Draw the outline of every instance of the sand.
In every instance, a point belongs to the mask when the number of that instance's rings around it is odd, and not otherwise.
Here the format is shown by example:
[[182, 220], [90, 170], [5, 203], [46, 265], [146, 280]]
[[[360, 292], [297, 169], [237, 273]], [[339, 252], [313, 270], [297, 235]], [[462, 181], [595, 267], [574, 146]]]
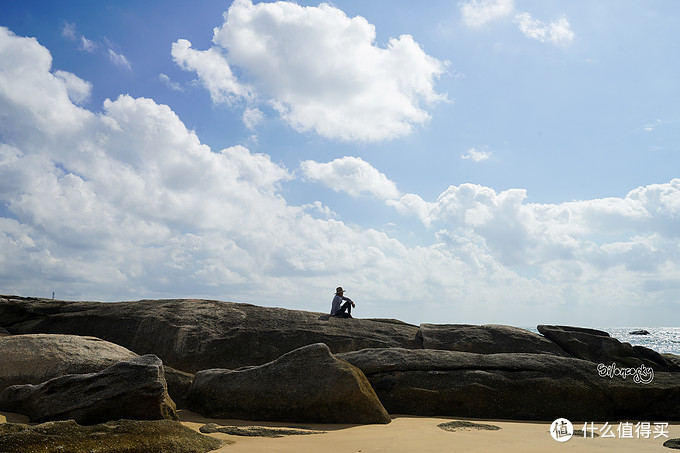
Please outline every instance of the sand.
[[[534, 452], [566, 451], [573, 452], [625, 452], [674, 451], [662, 446], [666, 437], [652, 438], [622, 438], [586, 438], [575, 437], [564, 443], [556, 442], [550, 434], [550, 422], [529, 422], [498, 420], [465, 419], [472, 422], [499, 426], [501, 430], [463, 430], [451, 432], [438, 428], [437, 424], [464, 419], [449, 417], [393, 416], [393, 422], [387, 425], [342, 425], [292, 424], [230, 420], [208, 419], [192, 412], [181, 410], [179, 416], [185, 425], [197, 430], [205, 423], [214, 423], [227, 426], [242, 426], [303, 427], [327, 433], [321, 434], [275, 438], [242, 437], [223, 434], [210, 434], [216, 437], [236, 441], [233, 445], [224, 447], [216, 452], [225, 453], [255, 452], [314, 453], [325, 451], [343, 453], [402, 452], [406, 453], [423, 452], [505, 452], [509, 451]], [[680, 423], [668, 425], [669, 437], [680, 438]], [[613, 433], [617, 435], [618, 422], [609, 422], [614, 426]], [[582, 422], [574, 424], [576, 429], [584, 427]], [[597, 428], [602, 427], [603, 423], [594, 423]]]
[[[208, 435], [236, 442], [214, 452], [221, 453], [261, 452], [304, 453], [330, 452], [347, 453], [366, 453], [383, 452], [387, 453], [442, 452], [506, 452], [518, 451], [531, 453], [559, 451], [578, 452], [673, 452], [663, 446], [666, 437], [634, 438], [604, 438], [586, 439], [575, 437], [565, 443], [558, 443], [550, 436], [550, 422], [529, 422], [498, 420], [463, 419], [450, 417], [393, 416], [393, 422], [387, 425], [336, 425], [257, 422], [237, 420], [209, 419], [187, 410], [179, 410], [182, 424], [198, 431], [203, 424], [214, 423], [224, 426], [253, 426], [306, 428], [326, 432], [321, 434], [286, 436], [281, 438], [247, 437], [217, 433]], [[455, 420], [464, 420], [501, 427], [498, 431], [480, 430], [460, 430], [451, 432], [440, 429], [436, 425]], [[28, 419], [20, 415], [0, 412], [0, 422], [28, 423]], [[669, 438], [680, 438], [680, 422], [668, 425]], [[615, 428], [611, 431], [616, 435], [617, 422], [609, 422]], [[582, 423], [574, 423], [576, 430], [584, 427]], [[603, 423], [595, 423], [596, 428], [602, 427]]]

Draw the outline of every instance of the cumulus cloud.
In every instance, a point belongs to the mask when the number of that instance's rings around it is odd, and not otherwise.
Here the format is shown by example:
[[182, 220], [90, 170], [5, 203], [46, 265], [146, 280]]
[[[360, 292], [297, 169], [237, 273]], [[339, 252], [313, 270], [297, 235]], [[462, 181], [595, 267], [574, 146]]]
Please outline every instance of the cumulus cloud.
[[[313, 131], [325, 137], [353, 141], [375, 141], [394, 138], [409, 134], [415, 126], [425, 123], [430, 117], [426, 108], [434, 103], [446, 100], [446, 96], [435, 91], [435, 84], [447, 64], [426, 54], [410, 35], [390, 39], [386, 47], [377, 46], [375, 27], [360, 16], [351, 18], [339, 9], [327, 4], [316, 7], [304, 7], [288, 2], [264, 3], [253, 4], [250, 0], [236, 0], [224, 15], [225, 21], [215, 32], [213, 40], [216, 46], [204, 51], [191, 49], [189, 42], [181, 39], [173, 44], [173, 58], [182, 68], [195, 71], [216, 102], [227, 102], [247, 96], [243, 86], [253, 86], [259, 98], [270, 104], [292, 128], [301, 132]], [[234, 73], [232, 66], [240, 69], [238, 78]]]
[[81, 104], [86, 101], [90, 96], [92, 88], [92, 83], [83, 80], [71, 73], [64, 71], [55, 71], [54, 76], [62, 80], [66, 88], [69, 97], [75, 104]]
[[460, 8], [463, 21], [468, 27], [474, 28], [478, 28], [490, 22], [509, 16], [514, 10], [513, 0], [472, 0], [461, 4]]
[[[203, 144], [169, 107], [148, 99], [122, 95], [106, 102], [96, 113], [74, 103], [75, 76], [52, 71], [50, 53], [34, 39], [18, 37], [0, 26], [0, 204], [0, 286], [4, 292], [31, 295], [57, 294], [65, 298], [123, 299], [149, 297], [209, 297], [323, 311], [338, 284], [353, 288], [365, 316], [390, 316], [424, 322], [443, 318], [465, 322], [523, 322], [529, 313], [538, 321], [583, 322], [583, 313], [618, 323], [635, 320], [650, 309], [676, 305], [680, 271], [680, 179], [636, 188], [624, 196], [553, 204], [532, 203], [524, 189], [499, 191], [473, 183], [451, 186], [432, 202], [414, 194], [400, 194], [393, 181], [362, 159], [345, 157], [326, 163], [307, 161], [300, 164], [306, 180], [292, 181], [294, 174], [265, 155], [237, 145], [216, 151]], [[284, 184], [335, 183], [354, 196], [369, 195], [426, 224], [418, 245], [408, 245], [381, 231], [345, 223], [330, 207], [318, 201], [294, 206], [284, 197]], [[629, 317], [607, 318], [624, 302]], [[667, 319], [668, 309], [655, 319]]]
[[530, 14], [525, 12], [517, 15], [515, 19], [518, 24], [520, 30], [526, 37], [537, 40], [541, 42], [549, 42], [558, 45], [565, 45], [571, 42], [574, 38], [574, 34], [566, 17], [562, 17], [557, 20], [550, 23], [546, 24], [539, 20], [533, 18]]
[[311, 180], [319, 182], [336, 191], [346, 192], [352, 196], [371, 195], [383, 200], [397, 199], [400, 195], [395, 183], [390, 180], [367, 162], [357, 157], [343, 157], [327, 163], [321, 163], [309, 160], [302, 162], [301, 167], [304, 174]]
[[203, 84], [209, 91], [214, 103], [234, 103], [243, 98], [249, 99], [251, 90], [245, 85], [238, 81], [225, 57], [218, 48], [214, 47], [206, 51], [199, 51], [192, 48], [189, 40], [181, 39], [172, 44], [171, 54], [174, 60], [182, 69], [195, 71]]
[[465, 154], [461, 155], [461, 159], [472, 160], [475, 162], [479, 162], [490, 159], [493, 154], [485, 150], [478, 150], [474, 148], [470, 148]]
[[244, 111], [242, 119], [244, 124], [246, 128], [250, 130], [254, 130], [264, 119], [264, 113], [260, 110], [256, 108], [248, 108]]

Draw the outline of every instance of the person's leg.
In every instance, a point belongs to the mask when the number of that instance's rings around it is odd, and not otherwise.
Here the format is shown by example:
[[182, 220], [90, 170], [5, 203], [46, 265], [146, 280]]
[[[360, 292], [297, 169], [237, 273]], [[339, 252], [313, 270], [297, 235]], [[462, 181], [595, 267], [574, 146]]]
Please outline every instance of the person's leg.
[[351, 317], [351, 302], [347, 301], [341, 305], [340, 309], [336, 312], [335, 316], [350, 317]]

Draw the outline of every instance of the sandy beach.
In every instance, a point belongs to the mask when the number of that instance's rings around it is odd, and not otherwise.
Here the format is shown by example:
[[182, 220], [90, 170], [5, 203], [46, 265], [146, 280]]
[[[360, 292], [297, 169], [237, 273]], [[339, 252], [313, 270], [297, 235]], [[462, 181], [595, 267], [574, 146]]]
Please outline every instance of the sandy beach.
[[[477, 423], [496, 425], [502, 429], [496, 431], [478, 430], [459, 430], [451, 433], [438, 428], [438, 424], [461, 419], [446, 417], [393, 416], [393, 422], [387, 425], [340, 425], [290, 424], [233, 420], [208, 419], [186, 410], [180, 410], [180, 416], [183, 424], [197, 430], [206, 423], [214, 423], [227, 426], [305, 427], [327, 433], [321, 434], [275, 438], [247, 437], [222, 434], [210, 434], [215, 437], [231, 440], [236, 443], [222, 448], [217, 452], [251, 452], [312, 453], [327, 451], [342, 453], [404, 452], [409, 453], [420, 451], [435, 452], [486, 452], [507, 451], [513, 447], [523, 452], [567, 451], [574, 452], [610, 451], [615, 452], [672, 451], [662, 446], [666, 437], [652, 438], [628, 438], [580, 438], [575, 436], [567, 442], [559, 443], [550, 436], [550, 422], [535, 422], [465, 419]], [[669, 438], [680, 437], [680, 423], [668, 425]], [[583, 428], [583, 422], [574, 423], [575, 429]], [[613, 433], [618, 436], [616, 429], [619, 423], [609, 423], [614, 426]], [[601, 428], [603, 423], [595, 423], [596, 428]]]
[[[464, 419], [448, 417], [393, 416], [392, 423], [385, 425], [301, 424], [219, 419], [210, 419], [186, 410], [179, 410], [179, 415], [184, 425], [197, 431], [206, 423], [215, 423], [221, 426], [251, 426], [304, 428], [326, 432], [322, 434], [283, 436], [278, 438], [236, 436], [218, 433], [207, 435], [234, 442], [214, 451], [220, 453], [276, 452], [287, 453], [316, 453], [322, 451], [345, 453], [392, 453], [399, 452], [410, 453], [419, 451], [436, 452], [493, 452], [507, 451], [513, 447], [522, 452], [541, 452], [558, 451], [581, 452], [624, 452], [673, 451], [663, 447], [664, 437], [637, 438], [633, 432], [633, 438], [583, 438], [575, 436], [565, 443], [556, 442], [549, 433], [550, 423], [497, 420]], [[467, 429], [451, 432], [440, 429], [437, 425], [454, 420], [465, 420], [477, 423], [497, 426], [502, 429], [496, 431]], [[0, 412], [0, 422], [28, 423], [28, 418], [22, 415]], [[680, 423], [672, 423], [667, 428], [669, 438], [680, 438]], [[616, 429], [618, 422], [609, 422], [613, 426], [612, 433], [618, 437]], [[575, 430], [582, 428], [584, 422], [574, 423]], [[597, 434], [604, 424], [596, 422]]]

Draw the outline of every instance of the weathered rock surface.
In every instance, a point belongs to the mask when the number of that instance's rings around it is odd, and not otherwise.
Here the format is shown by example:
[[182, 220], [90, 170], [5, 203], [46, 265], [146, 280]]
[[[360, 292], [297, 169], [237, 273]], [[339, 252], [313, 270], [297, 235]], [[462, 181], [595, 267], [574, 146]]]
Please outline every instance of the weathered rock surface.
[[439, 324], [421, 324], [419, 334], [422, 339], [422, 348], [427, 349], [433, 349], [480, 353], [484, 354], [497, 353], [543, 353], [561, 356], [569, 356], [566, 352], [554, 343], [542, 336], [524, 329], [510, 326], [498, 325]]
[[663, 446], [668, 448], [675, 449], [680, 449], [680, 438], [674, 438], [668, 440], [663, 443]]
[[190, 372], [211, 368], [237, 368], [242, 366], [263, 364], [297, 348], [319, 342], [326, 343], [333, 352], [343, 352], [372, 347], [420, 347], [420, 341], [417, 337], [418, 327], [394, 320], [346, 319], [331, 317], [326, 314], [255, 306], [247, 304], [202, 300], [167, 300], [108, 303], [90, 302], [73, 302], [6, 296], [0, 296], [0, 327], [10, 328], [14, 334], [39, 333], [55, 333], [94, 336], [125, 347], [138, 354], [155, 354], [171, 367]]
[[579, 420], [657, 419], [680, 420], [680, 381], [675, 373], [655, 372], [653, 381], [648, 384], [636, 384], [631, 379], [600, 377], [595, 363], [579, 359], [542, 354], [513, 353], [483, 354], [435, 350], [370, 349], [336, 355], [363, 370], [384, 406], [391, 414], [444, 415], [465, 417], [540, 420], [552, 420], [562, 417]]
[[174, 403], [168, 395], [162, 362], [152, 354], [116, 364], [98, 373], [64, 375], [36, 385], [28, 384], [7, 387], [0, 395], [0, 410], [26, 415], [34, 422], [72, 419], [81, 424], [87, 425], [122, 419], [154, 420], [161, 419], [178, 420]]
[[0, 337], [0, 392], [10, 385], [23, 384], [38, 384], [58, 376], [69, 374], [82, 374], [100, 371], [119, 362], [129, 360], [138, 356], [124, 347], [92, 337], [87, 337], [68, 335], [31, 334]]
[[121, 420], [90, 426], [80, 426], [74, 420], [49, 422], [34, 426], [12, 423], [0, 424], [0, 451], [16, 453], [53, 452], [82, 453], [121, 453], [203, 453], [217, 449], [229, 442], [202, 435], [178, 422], [166, 420], [146, 421]]
[[680, 371], [680, 367], [665, 358], [657, 352], [641, 346], [632, 346], [628, 343], [623, 343], [612, 337], [606, 332], [593, 329], [563, 326], [545, 325], [540, 325], [536, 328], [544, 336], [558, 345], [572, 356], [593, 362], [609, 364], [614, 363], [623, 367], [638, 367], [642, 364], [652, 368], [656, 371]]
[[197, 373], [189, 393], [189, 409], [208, 417], [299, 422], [336, 423], [389, 423], [391, 420], [363, 373], [357, 368], [344, 361], [336, 359], [325, 344], [312, 344], [285, 354], [276, 360], [266, 364], [237, 371], [218, 369], [205, 370]]
[[220, 426], [214, 423], [210, 423], [203, 426], [198, 430], [203, 433], [221, 433], [238, 436], [255, 437], [265, 437], [278, 438], [291, 435], [304, 435], [325, 434], [325, 431], [315, 431], [307, 429], [297, 429], [277, 427], [251, 426]]
[[[94, 337], [54, 334], [28, 334], [0, 337], [0, 392], [10, 385], [27, 384], [38, 384], [53, 378], [69, 374], [83, 374], [101, 371], [119, 362], [138, 357], [138, 355], [123, 347]], [[164, 365], [165, 376], [170, 396], [179, 407], [184, 407], [185, 396], [193, 379], [193, 375]]]

